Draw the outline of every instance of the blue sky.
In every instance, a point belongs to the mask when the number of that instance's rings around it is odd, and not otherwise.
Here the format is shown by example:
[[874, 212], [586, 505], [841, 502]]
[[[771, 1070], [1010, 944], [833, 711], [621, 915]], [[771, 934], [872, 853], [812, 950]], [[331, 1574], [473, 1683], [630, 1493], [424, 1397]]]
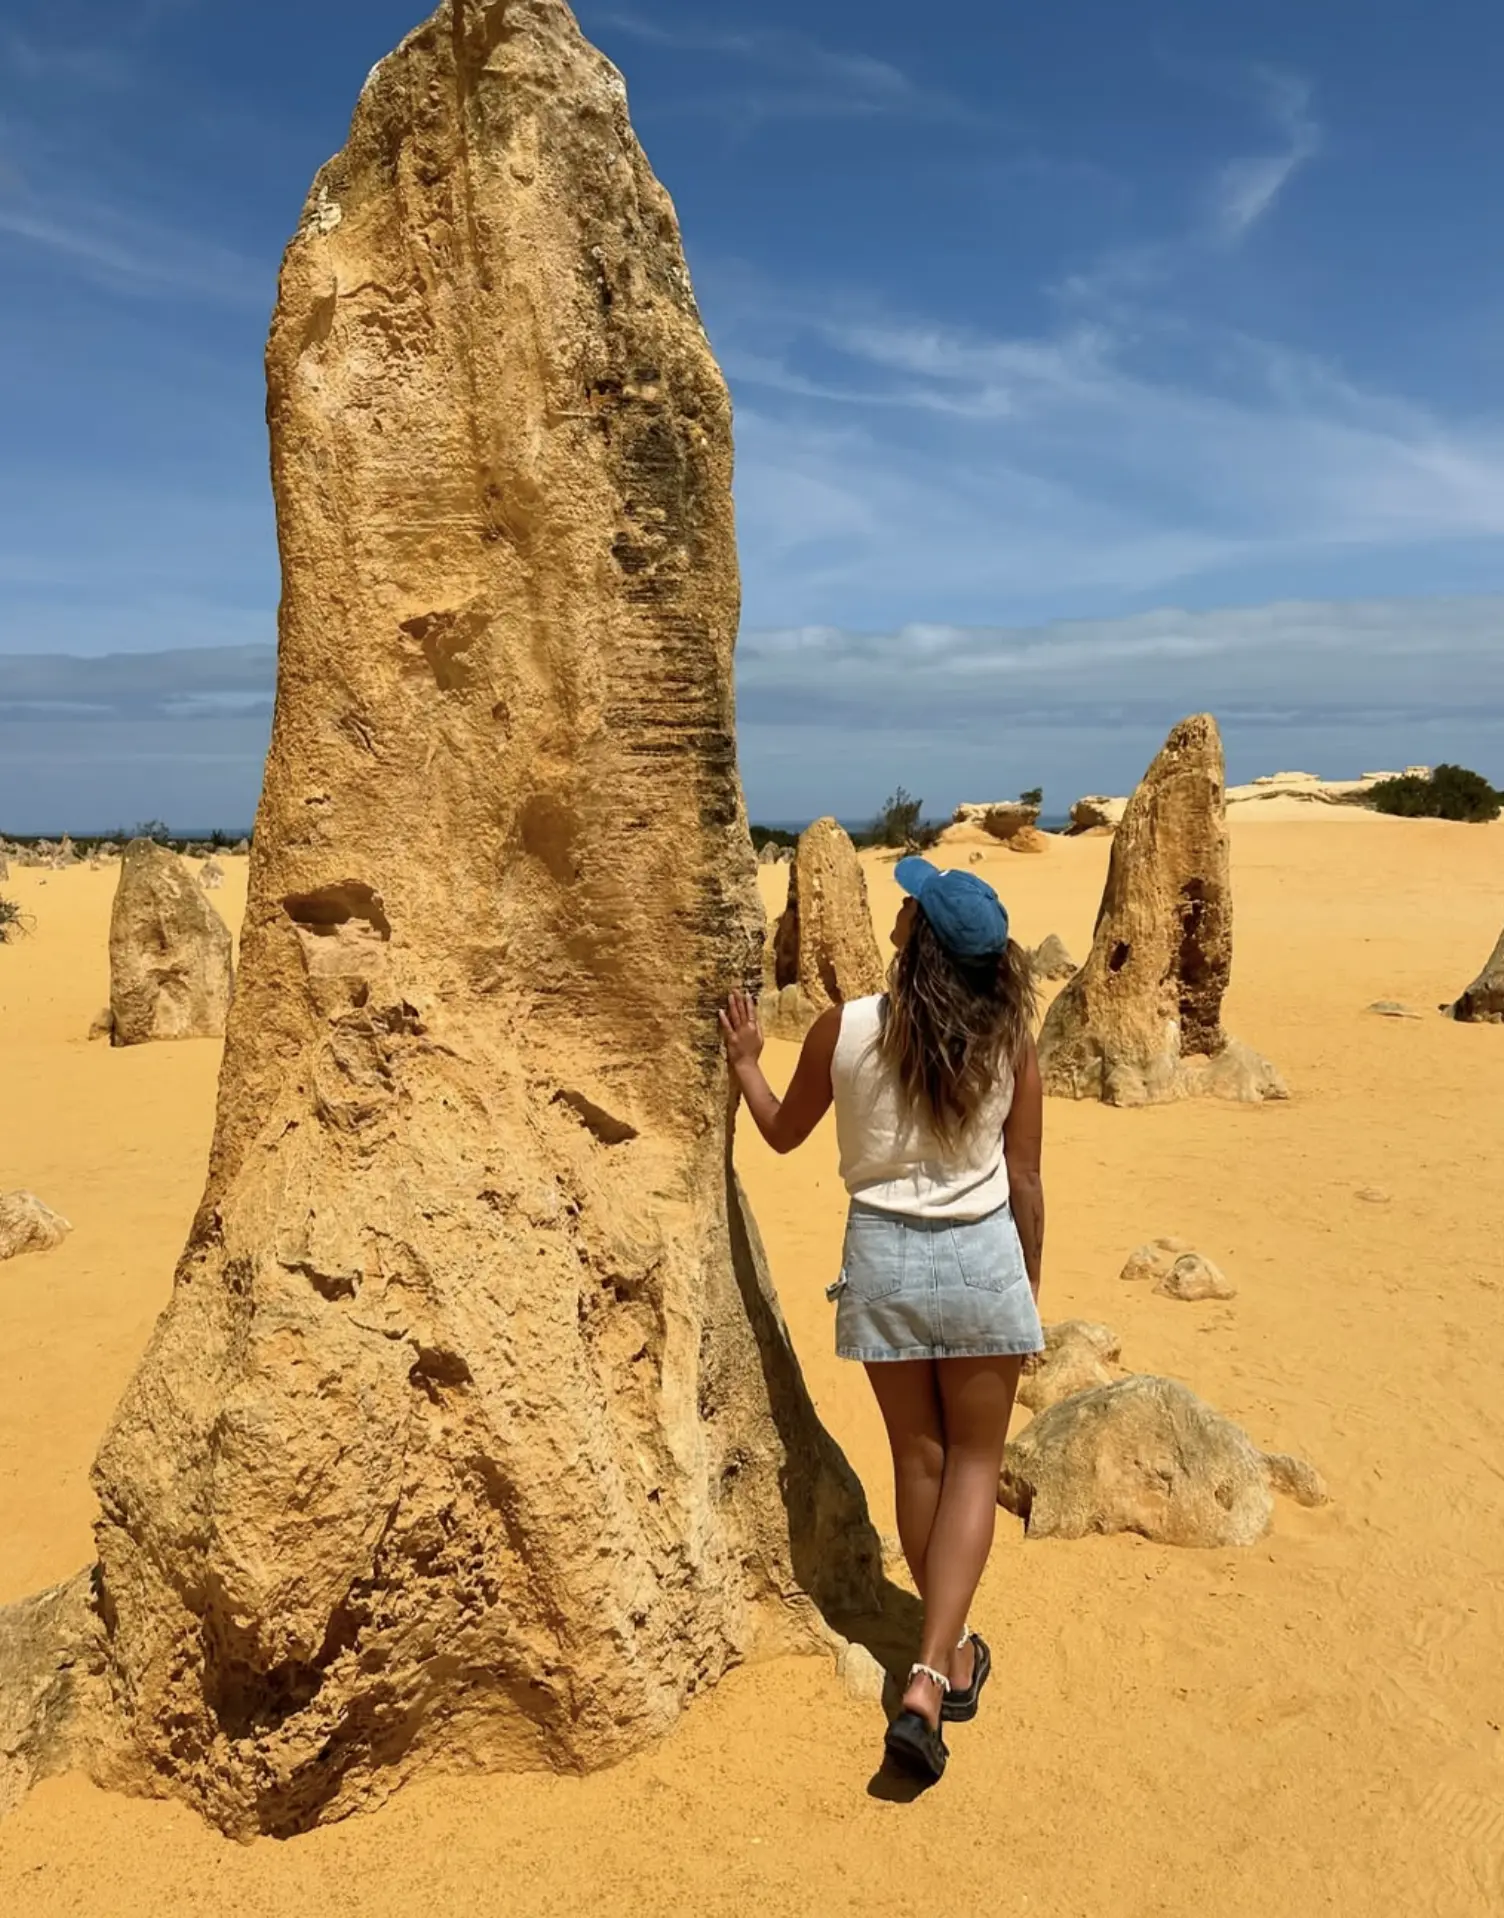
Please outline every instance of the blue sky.
[[[1293, 764], [1337, 774], [1404, 760], [1461, 758], [1504, 780], [1504, 126], [1497, 99], [1504, 16], [1480, 0], [1233, 4], [1059, 0], [1050, 8], [960, 0], [928, 16], [894, 0], [644, 0], [579, 8], [582, 23], [626, 73], [638, 133], [678, 206], [702, 309], [735, 394], [745, 616], [739, 663], [744, 773], [755, 816], [867, 812], [900, 780], [939, 807], [1044, 782], [1051, 802], [1131, 782], [1175, 717], [1207, 705], [1222, 717], [1235, 777]], [[277, 579], [262, 420], [261, 354], [278, 258], [315, 168], [339, 145], [364, 73], [421, 16], [393, 0], [229, 8], [203, 0], [2, 0], [0, 56], [0, 830], [110, 824], [155, 814], [198, 825], [249, 818], [264, 737]], [[161, 654], [123, 673], [61, 658]]]

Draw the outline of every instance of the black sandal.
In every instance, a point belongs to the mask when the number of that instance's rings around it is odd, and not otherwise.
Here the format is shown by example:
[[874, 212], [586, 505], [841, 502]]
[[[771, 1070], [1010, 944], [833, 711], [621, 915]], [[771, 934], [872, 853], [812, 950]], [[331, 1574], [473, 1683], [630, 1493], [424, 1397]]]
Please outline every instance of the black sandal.
[[992, 1660], [989, 1647], [979, 1634], [970, 1631], [969, 1636], [975, 1648], [974, 1680], [965, 1689], [951, 1688], [942, 1699], [941, 1716], [943, 1722], [969, 1722], [977, 1716], [980, 1693], [992, 1669]]
[[[932, 1727], [921, 1713], [905, 1709], [890, 1723], [885, 1739], [885, 1753], [897, 1766], [914, 1776], [938, 1781], [943, 1774], [949, 1754], [938, 1727]], [[927, 1666], [917, 1663], [910, 1668], [909, 1681], [917, 1675], [926, 1676], [940, 1688], [942, 1715], [950, 1682], [944, 1675]]]

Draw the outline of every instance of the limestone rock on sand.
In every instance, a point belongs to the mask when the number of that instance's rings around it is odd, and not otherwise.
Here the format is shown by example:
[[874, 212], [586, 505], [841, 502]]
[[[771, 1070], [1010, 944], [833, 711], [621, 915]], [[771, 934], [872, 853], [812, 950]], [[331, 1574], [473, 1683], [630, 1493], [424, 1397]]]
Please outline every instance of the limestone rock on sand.
[[6, 847], [0, 846], [0, 881], [8, 880], [9, 876], [9, 865]]
[[223, 886], [225, 872], [216, 859], [209, 857], [202, 866], [197, 876], [200, 887], [206, 890], [216, 890]]
[[1120, 824], [1129, 803], [1125, 798], [1090, 795], [1078, 799], [1071, 807], [1069, 818], [1069, 831], [1076, 835], [1094, 832], [1111, 832]]
[[1031, 826], [1026, 825], [1007, 837], [1004, 843], [1007, 850], [1014, 853], [1029, 854], [1039, 854], [1047, 852], [1050, 847], [1050, 840], [1048, 835]]
[[274, 485], [283, 569], [277, 697], [207, 1184], [167, 1310], [98, 1454], [100, 1616], [110, 1682], [154, 1791], [183, 1795], [228, 1832], [288, 1834], [370, 1803], [427, 1761], [465, 1771], [601, 1767], [671, 1729], [687, 1701], [741, 1662], [828, 1643], [819, 1614], [872, 1613], [882, 1596], [879, 1550], [859, 1485], [813, 1412], [730, 1160], [718, 1003], [760, 975], [761, 910], [735, 759], [732, 651], [738, 620], [730, 407], [689, 287], [673, 211], [631, 132], [621, 80], [558, 0], [450, 0], [366, 81], [345, 150], [320, 173], [285, 261], [268, 357]]
[[1232, 1299], [1237, 1291], [1215, 1263], [1194, 1251], [1178, 1256], [1169, 1271], [1161, 1276], [1154, 1289], [1160, 1294], [1185, 1302]]
[[86, 1764], [101, 1783], [129, 1783], [129, 1766], [120, 1760], [121, 1730], [112, 1713], [104, 1671], [104, 1632], [95, 1603], [92, 1572], [86, 1570], [60, 1586], [0, 1608], [0, 1819], [15, 1809], [31, 1786], [47, 1777]]
[[887, 1683], [887, 1672], [872, 1652], [860, 1643], [847, 1643], [837, 1656], [837, 1671], [847, 1694], [858, 1703], [882, 1704]]
[[1305, 1504], [1324, 1503], [1327, 1494], [1318, 1474], [1302, 1461], [1261, 1453], [1242, 1430], [1179, 1383], [1152, 1375], [1137, 1375], [1063, 1399], [1039, 1416], [1005, 1448], [999, 1502], [1024, 1520], [1030, 1537], [1078, 1538], [1095, 1533], [1135, 1532], [1158, 1543], [1187, 1546], [1248, 1545], [1264, 1535], [1272, 1518], [1275, 1489], [1286, 1490]]
[[33, 1193], [26, 1190], [0, 1194], [0, 1262], [30, 1252], [49, 1250], [61, 1243], [72, 1229], [70, 1222], [48, 1207]]
[[1504, 1023], [1504, 933], [1501, 934], [1491, 956], [1480, 975], [1460, 998], [1446, 1010], [1453, 1019], [1464, 1022], [1485, 1023]]
[[[790, 871], [788, 901], [773, 934], [764, 989], [778, 994], [776, 1030], [799, 1031], [832, 1006], [883, 990], [884, 970], [873, 931], [865, 879], [853, 843], [837, 822], [829, 817], [817, 820], [801, 834]], [[789, 988], [797, 988], [797, 998], [789, 1003], [783, 996]], [[774, 1010], [770, 993], [764, 1026]]]
[[1286, 1096], [1284, 1085], [1270, 1064], [1223, 1033], [1219, 1016], [1232, 965], [1232, 913], [1221, 741], [1213, 718], [1203, 714], [1177, 724], [1136, 791], [1114, 836], [1107, 878], [1089, 958], [1052, 1003], [1041, 1032], [1038, 1052], [1046, 1091], [1131, 1107], [1203, 1094], [1250, 1102]]
[[147, 839], [135, 839], [125, 849], [114, 899], [110, 932], [112, 1039], [115, 1045], [223, 1035], [232, 990], [232, 945], [230, 932], [175, 854]]
[[963, 803], [956, 808], [952, 822], [956, 826], [979, 828], [1000, 841], [1007, 842], [1020, 832], [1033, 829], [1040, 813], [1039, 805], [1023, 801], [999, 801], [979, 803]]
[[1119, 1375], [1116, 1365], [1121, 1356], [1121, 1343], [1115, 1331], [1103, 1324], [1081, 1320], [1070, 1320], [1044, 1326], [1046, 1351], [1025, 1358], [1017, 1396], [1021, 1404], [1038, 1414], [1073, 1394], [1113, 1382]]
[[1130, 1255], [1119, 1276], [1123, 1281], [1140, 1281], [1146, 1279], [1163, 1280], [1181, 1256], [1194, 1253], [1194, 1248], [1186, 1241], [1172, 1237], [1161, 1237], [1138, 1246]]
[[1030, 953], [1030, 965], [1035, 978], [1052, 981], [1070, 978], [1078, 968], [1058, 935], [1050, 934]]

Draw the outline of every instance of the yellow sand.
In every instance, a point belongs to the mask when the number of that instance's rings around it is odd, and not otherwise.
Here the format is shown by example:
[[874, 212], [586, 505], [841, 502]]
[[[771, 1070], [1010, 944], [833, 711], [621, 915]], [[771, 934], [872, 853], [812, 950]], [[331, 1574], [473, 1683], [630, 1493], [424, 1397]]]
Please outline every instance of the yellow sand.
[[[1288, 1073], [1294, 1102], [1255, 1110], [1198, 1105], [1129, 1114], [1053, 1101], [1047, 1109], [1047, 1316], [1100, 1316], [1121, 1330], [1130, 1364], [1184, 1378], [1268, 1446], [1307, 1454], [1327, 1475], [1337, 1502], [1315, 1513], [1281, 1502], [1270, 1538], [1250, 1551], [1176, 1552], [1130, 1538], [1031, 1545], [1007, 1516], [975, 1613], [999, 1665], [978, 1723], [955, 1729], [945, 1782], [908, 1806], [869, 1796], [882, 1723], [815, 1660], [736, 1673], [661, 1745], [605, 1775], [420, 1781], [380, 1812], [288, 1843], [226, 1844], [180, 1806], [109, 1798], [75, 1777], [45, 1784], [0, 1831], [0, 1910], [8, 1914], [176, 1914], [733, 1913], [1197, 1914], [1217, 1918], [1496, 1913], [1504, 1908], [1504, 1266], [1504, 1028], [1461, 1028], [1434, 1015], [1479, 969], [1504, 920], [1504, 829], [1262, 810], [1234, 828], [1238, 963], [1227, 1023]], [[106, 993], [105, 937], [113, 873], [15, 871], [7, 888], [36, 918], [34, 937], [0, 952], [0, 1186], [32, 1187], [77, 1228], [61, 1250], [0, 1266], [0, 1602], [71, 1574], [90, 1552], [87, 1470], [100, 1430], [161, 1305], [198, 1191], [212, 1119], [216, 1047], [204, 1042], [116, 1051], [83, 1038]], [[861, 1373], [834, 1360], [823, 1288], [837, 1264], [843, 1207], [828, 1124], [800, 1156], [780, 1162], [746, 1136], [738, 1150], [813, 1393], [892, 1528], [884, 1445]], [[1088, 838], [1028, 858], [989, 849], [978, 869], [1002, 887], [1025, 941], [1056, 931], [1083, 957], [1110, 846]], [[1127, 1251], [1159, 1232], [1193, 1239], [1239, 1286], [1227, 1305], [1174, 1303], [1116, 1278]], [[869, 864], [875, 918], [887, 929], [897, 900], [888, 866]], [[1406, 1000], [1428, 1016], [1397, 1023], [1364, 1012], [1375, 998]], [[216, 900], [232, 918], [243, 897], [243, 861]], [[769, 1047], [775, 1082], [791, 1069], [792, 1047]]]

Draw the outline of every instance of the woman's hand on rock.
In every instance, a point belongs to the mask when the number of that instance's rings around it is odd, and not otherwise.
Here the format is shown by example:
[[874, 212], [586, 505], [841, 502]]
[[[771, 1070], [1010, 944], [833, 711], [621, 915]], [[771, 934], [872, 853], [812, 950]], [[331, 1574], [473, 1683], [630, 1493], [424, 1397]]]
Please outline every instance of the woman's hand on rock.
[[744, 992], [733, 992], [725, 1009], [718, 1014], [728, 1060], [733, 1068], [745, 1063], [756, 1063], [763, 1049], [764, 1039], [758, 1020], [756, 1000]]

